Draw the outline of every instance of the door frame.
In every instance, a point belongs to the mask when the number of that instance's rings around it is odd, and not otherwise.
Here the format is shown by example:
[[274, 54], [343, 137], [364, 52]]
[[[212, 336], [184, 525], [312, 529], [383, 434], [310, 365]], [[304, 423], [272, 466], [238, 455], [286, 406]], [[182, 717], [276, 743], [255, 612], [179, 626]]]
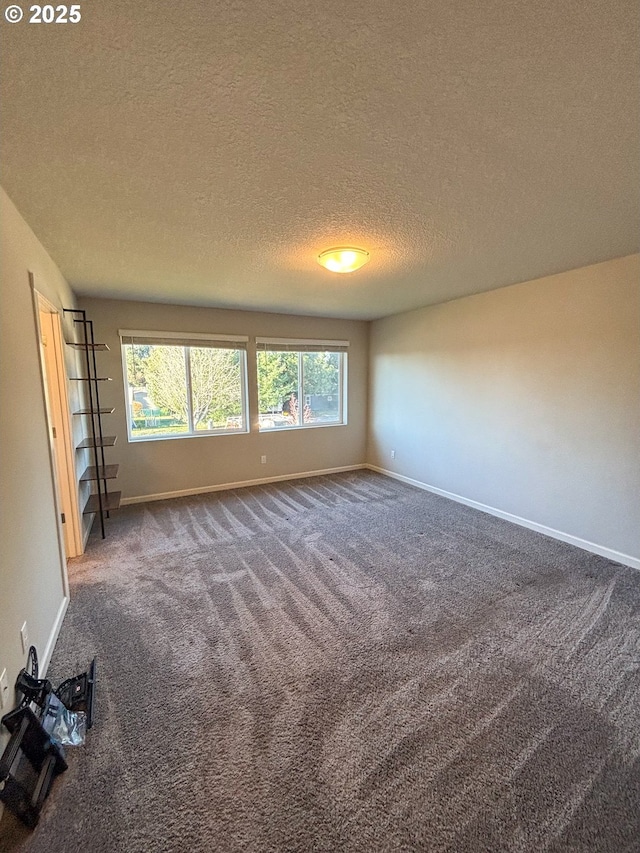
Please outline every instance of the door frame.
[[[79, 506], [78, 485], [75, 463], [75, 451], [64, 354], [65, 341], [63, 335], [60, 309], [54, 305], [38, 289], [32, 272], [28, 273], [33, 296], [43, 397], [48, 430], [50, 463], [55, 503], [59, 543], [63, 560], [63, 586], [67, 597], [69, 593], [66, 565], [68, 558], [79, 556], [85, 552], [82, 534], [82, 520]], [[45, 349], [41, 315], [47, 315], [50, 321]], [[62, 525], [62, 512], [65, 518], [65, 529]]]

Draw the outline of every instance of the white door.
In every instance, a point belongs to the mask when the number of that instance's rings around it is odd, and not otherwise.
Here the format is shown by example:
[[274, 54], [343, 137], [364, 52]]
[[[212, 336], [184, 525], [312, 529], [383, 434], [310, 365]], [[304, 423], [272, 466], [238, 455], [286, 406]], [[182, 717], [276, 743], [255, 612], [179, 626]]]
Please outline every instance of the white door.
[[64, 543], [65, 556], [69, 558], [82, 555], [83, 549], [74, 456], [73, 439], [64, 361], [64, 341], [58, 312], [42, 295], [34, 291], [37, 302], [42, 375], [51, 451], [52, 469], [60, 526]]

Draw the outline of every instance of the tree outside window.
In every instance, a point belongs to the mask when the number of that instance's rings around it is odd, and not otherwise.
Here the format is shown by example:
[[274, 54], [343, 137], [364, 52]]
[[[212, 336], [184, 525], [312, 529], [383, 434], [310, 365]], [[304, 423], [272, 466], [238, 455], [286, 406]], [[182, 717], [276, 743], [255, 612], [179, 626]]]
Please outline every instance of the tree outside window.
[[246, 430], [247, 420], [245, 409], [244, 379], [246, 356], [244, 350], [203, 346], [185, 346], [177, 344], [123, 343], [128, 389], [129, 413], [129, 435], [131, 439], [161, 437]]
[[259, 396], [260, 430], [266, 430], [343, 423], [342, 390], [342, 378], [345, 356], [344, 352], [330, 351], [259, 350], [257, 355], [258, 389]]

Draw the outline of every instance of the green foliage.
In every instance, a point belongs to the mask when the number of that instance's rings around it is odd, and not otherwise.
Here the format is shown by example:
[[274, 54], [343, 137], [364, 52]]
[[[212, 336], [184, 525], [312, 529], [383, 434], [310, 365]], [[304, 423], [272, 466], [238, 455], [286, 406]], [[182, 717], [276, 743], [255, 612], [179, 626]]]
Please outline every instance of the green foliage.
[[301, 354], [304, 379], [304, 388], [299, 387], [299, 354], [295, 352], [259, 352], [257, 360], [260, 413], [264, 413], [275, 409], [279, 409], [294, 390], [301, 399], [304, 395], [326, 395], [337, 394], [339, 389], [340, 354], [328, 352], [311, 352]]
[[291, 392], [298, 390], [298, 354], [291, 352], [259, 352], [257, 358], [258, 385], [259, 397], [259, 408], [261, 413], [280, 408], [283, 402]]
[[[189, 351], [193, 423], [194, 429], [225, 426], [227, 418], [242, 415], [240, 364], [240, 355], [239, 351], [206, 347], [192, 347]], [[127, 346], [125, 352], [128, 380], [131, 387], [146, 386], [150, 402], [158, 409], [184, 424], [188, 424], [188, 408], [185, 347], [180, 346]]]
[[145, 364], [145, 373], [148, 392], [151, 399], [156, 407], [173, 416], [184, 423], [188, 423], [188, 413], [186, 387], [186, 374], [185, 351], [183, 347], [177, 346], [153, 346]]
[[329, 395], [338, 393], [339, 383], [340, 354], [331, 352], [320, 352], [316, 353], [303, 353], [304, 379], [303, 395]]
[[240, 366], [240, 353], [234, 350], [203, 347], [190, 349], [191, 379], [194, 429], [198, 429], [198, 424], [211, 422], [216, 425], [224, 425], [228, 417], [238, 416], [242, 413]]
[[151, 347], [148, 345], [127, 345], [125, 349], [128, 382], [132, 386], [139, 387], [146, 386], [146, 361], [149, 356]]

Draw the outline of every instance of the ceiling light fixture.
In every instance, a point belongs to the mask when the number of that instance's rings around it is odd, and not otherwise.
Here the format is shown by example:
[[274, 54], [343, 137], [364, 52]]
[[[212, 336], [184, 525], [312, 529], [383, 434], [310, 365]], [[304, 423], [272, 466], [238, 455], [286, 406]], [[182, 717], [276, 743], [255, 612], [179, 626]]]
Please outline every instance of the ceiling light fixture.
[[341, 247], [324, 250], [318, 257], [318, 262], [327, 269], [333, 272], [342, 273], [347, 273], [352, 272], [360, 268], [370, 260], [369, 252], [363, 249], [351, 247]]

